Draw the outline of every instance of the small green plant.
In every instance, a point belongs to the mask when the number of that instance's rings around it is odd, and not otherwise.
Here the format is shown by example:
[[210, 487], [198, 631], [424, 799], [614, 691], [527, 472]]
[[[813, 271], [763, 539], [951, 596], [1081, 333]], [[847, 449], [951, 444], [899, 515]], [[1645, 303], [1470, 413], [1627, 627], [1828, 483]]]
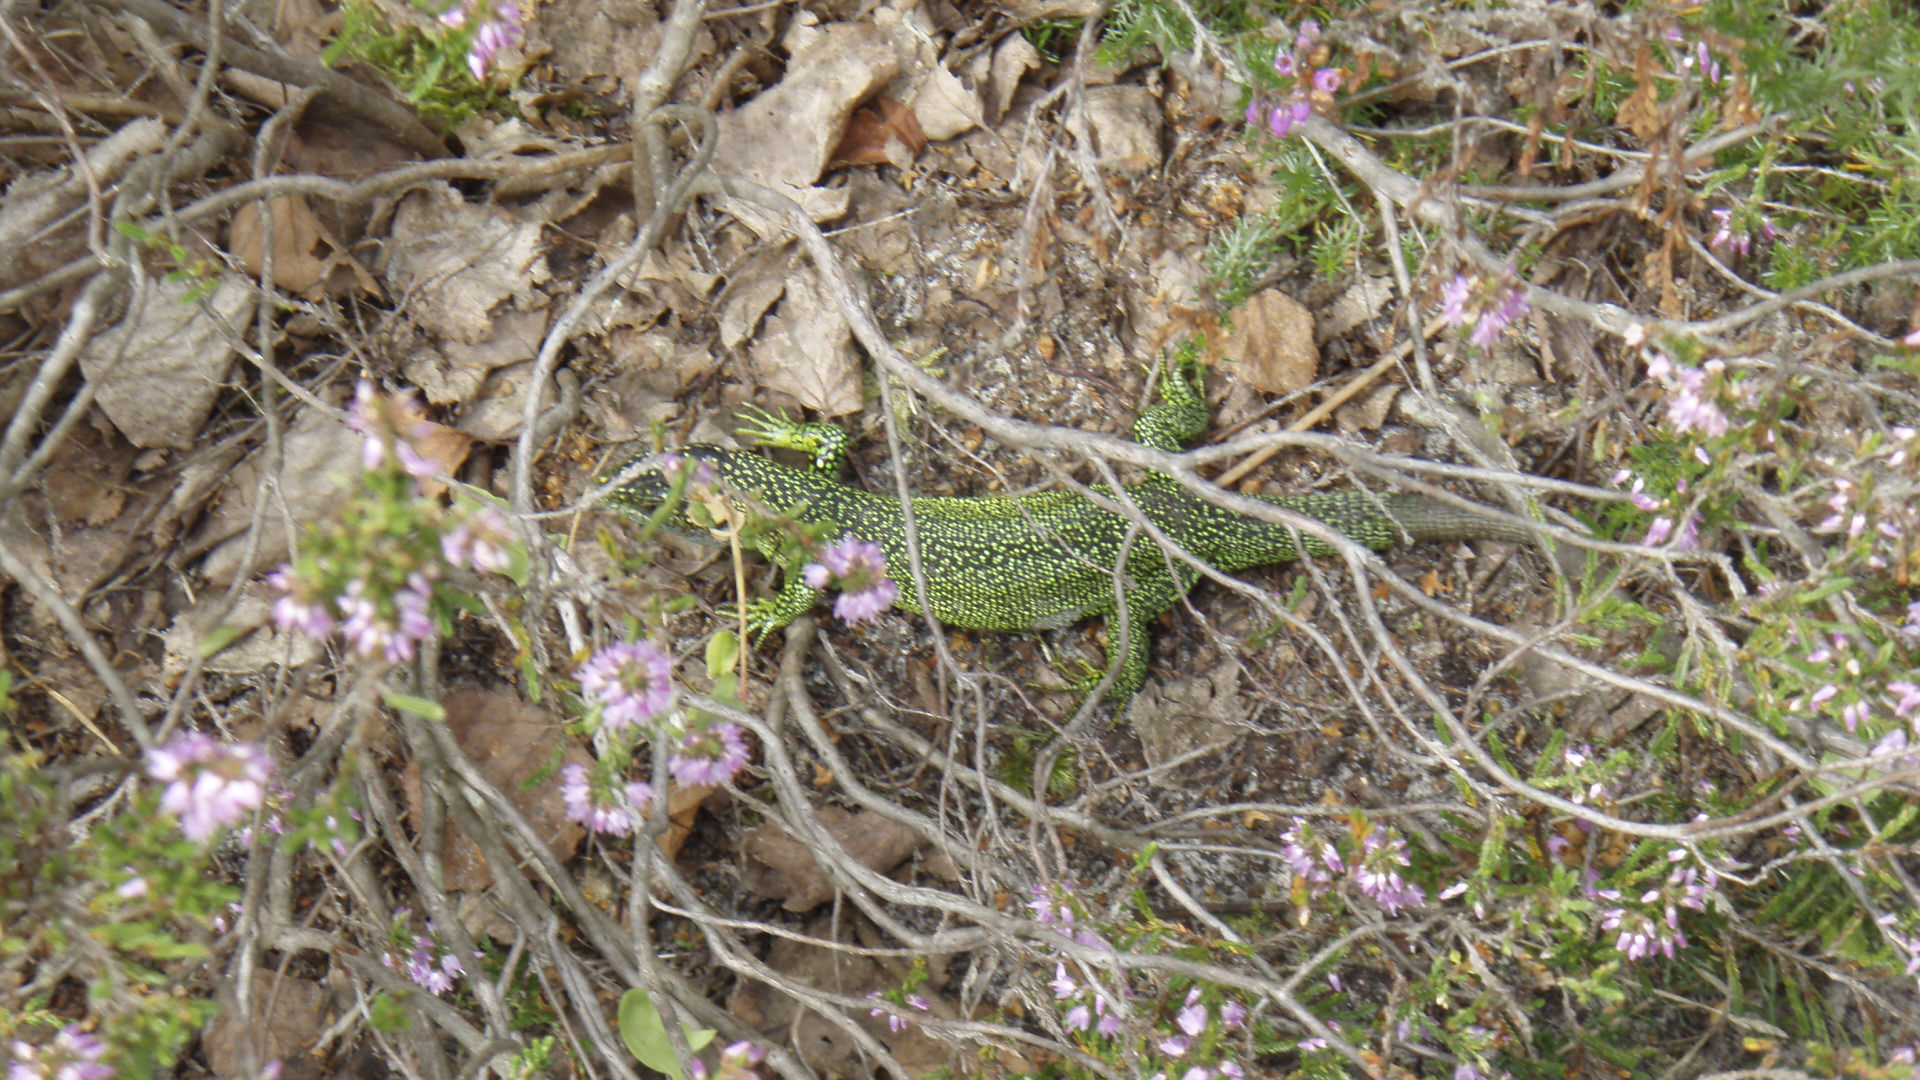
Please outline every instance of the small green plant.
[[323, 53], [323, 61], [331, 66], [349, 58], [383, 73], [429, 121], [448, 129], [481, 112], [514, 108], [496, 86], [492, 73], [501, 52], [522, 43], [524, 12], [515, 0], [415, 0], [415, 5], [431, 19], [395, 26], [375, 5], [349, 0], [342, 10], [342, 28]]

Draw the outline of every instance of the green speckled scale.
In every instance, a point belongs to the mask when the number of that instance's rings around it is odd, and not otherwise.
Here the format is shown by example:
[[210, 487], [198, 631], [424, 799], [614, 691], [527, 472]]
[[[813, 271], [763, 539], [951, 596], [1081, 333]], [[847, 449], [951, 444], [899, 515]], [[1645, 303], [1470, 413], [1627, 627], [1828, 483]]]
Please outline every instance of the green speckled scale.
[[[1127, 519], [1069, 490], [1012, 497], [915, 497], [912, 501], [932, 616], [950, 625], [999, 631], [1049, 629], [1117, 611], [1115, 575], [1130, 530]], [[899, 608], [920, 611], [908, 567], [903, 514], [898, 499], [847, 486], [837, 479], [849, 440], [844, 430], [832, 424], [801, 423], [756, 409], [748, 432], [764, 445], [802, 451], [810, 456], [809, 468], [789, 467], [754, 453], [709, 446], [688, 446], [683, 453], [714, 465], [722, 488], [750, 493], [766, 507], [880, 544], [900, 589]], [[1226, 572], [1298, 558], [1293, 531], [1213, 506], [1168, 477], [1156, 474], [1126, 490], [1153, 524], [1204, 562]], [[1315, 519], [1376, 550], [1391, 547], [1404, 536], [1416, 541], [1481, 537], [1525, 539], [1526, 529], [1463, 513], [1424, 498], [1350, 492], [1261, 498]], [[1175, 605], [1199, 576], [1193, 569], [1169, 560], [1150, 537], [1137, 534], [1127, 555], [1124, 578], [1130, 630], [1113, 697], [1122, 703], [1140, 688], [1148, 671], [1150, 622]], [[1210, 421], [1195, 368], [1181, 367], [1162, 383], [1162, 402], [1143, 412], [1133, 427], [1138, 442], [1178, 452], [1200, 435]], [[777, 630], [822, 599], [792, 564], [783, 567], [784, 589], [774, 601], [754, 605], [756, 630]], [[646, 473], [614, 492], [607, 501], [617, 509], [644, 517], [666, 500], [670, 483], [658, 473]], [[682, 513], [669, 523], [676, 531], [702, 538], [707, 534]], [[1325, 544], [1303, 537], [1309, 555], [1331, 554]], [[779, 551], [769, 542], [761, 554], [774, 559]]]

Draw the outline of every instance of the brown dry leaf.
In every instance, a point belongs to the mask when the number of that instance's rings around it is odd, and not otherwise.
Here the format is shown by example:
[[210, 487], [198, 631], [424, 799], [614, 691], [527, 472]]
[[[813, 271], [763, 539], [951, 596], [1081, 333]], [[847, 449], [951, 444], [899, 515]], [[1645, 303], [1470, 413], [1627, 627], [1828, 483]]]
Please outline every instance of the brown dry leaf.
[[[819, 1075], [841, 1077], [872, 1076], [871, 1058], [838, 1026], [802, 1004], [804, 997], [756, 980], [744, 980], [726, 1002], [726, 1009], [743, 1022], [775, 1038], [788, 1047]], [[779, 936], [771, 944], [764, 964], [793, 984], [824, 989], [849, 998], [900, 986], [905, 970], [890, 971], [872, 958]], [[917, 1023], [893, 1032], [883, 1017], [872, 1017], [863, 1009], [852, 1018], [899, 1061], [910, 1076], [981, 1075], [976, 1063], [956, 1059], [961, 1051], [930, 1038]], [[848, 944], [866, 944], [855, 937], [852, 918], [830, 911], [808, 921], [800, 931], [810, 939]], [[923, 991], [935, 1016], [954, 1019], [959, 1012], [946, 998]]]
[[791, 270], [785, 257], [776, 252], [756, 259], [733, 276], [728, 285], [720, 316], [720, 334], [722, 343], [729, 349], [736, 348], [751, 335], [765, 313], [783, 294]]
[[1356, 275], [1348, 289], [1319, 311], [1316, 323], [1316, 340], [1322, 342], [1345, 335], [1351, 329], [1378, 316], [1394, 296], [1394, 283], [1390, 275], [1369, 276]]
[[[817, 221], [835, 220], [845, 213], [848, 192], [815, 187], [855, 108], [893, 80], [901, 70], [902, 50], [884, 29], [869, 23], [835, 23], [813, 31], [797, 45], [782, 81], [719, 119], [719, 134], [713, 160], [713, 170], [764, 184], [797, 201]], [[784, 233], [784, 228], [770, 212], [730, 198], [721, 204], [764, 237]]]
[[477, 344], [449, 339], [437, 348], [428, 347], [406, 360], [401, 367], [407, 378], [419, 387], [428, 403], [442, 405], [465, 401], [480, 389], [491, 371], [536, 358], [547, 328], [550, 310], [545, 308], [532, 311], [506, 311], [492, 319], [490, 334]]
[[118, 324], [94, 335], [82, 349], [79, 360], [84, 374], [94, 384], [101, 409], [135, 447], [192, 448], [224, 382], [233, 354], [228, 332], [245, 332], [255, 306], [255, 294], [245, 282], [228, 277], [206, 301], [213, 317], [189, 299], [195, 283], [152, 280], [133, 300]]
[[[593, 763], [586, 751], [565, 739], [563, 726], [549, 713], [514, 696], [471, 687], [450, 689], [444, 697], [447, 731], [470, 759], [478, 772], [512, 802], [560, 861], [571, 858], [586, 830], [567, 816], [557, 773], [526, 790], [522, 786], [536, 773], [555, 764], [555, 747], [561, 747], [558, 765]], [[492, 884], [493, 874], [477, 844], [449, 821], [444, 834], [444, 886], [449, 890], [480, 890]], [[422, 810], [419, 765], [410, 759], [400, 779], [414, 821], [419, 822]]]
[[[1238, 658], [1228, 657], [1212, 670], [1152, 686], [1136, 700], [1127, 717], [1141, 743], [1142, 755], [1151, 767], [1165, 765], [1193, 751], [1228, 742], [1239, 732], [1235, 720], [1246, 715], [1246, 703], [1239, 694], [1243, 669]], [[1173, 771], [1163, 770], [1153, 773], [1154, 782], [1167, 787], [1181, 783]]]
[[810, 268], [789, 278], [779, 308], [768, 319], [762, 337], [750, 348], [750, 369], [756, 381], [768, 389], [784, 393], [829, 417], [859, 412], [862, 402], [858, 361], [852, 345], [851, 328], [819, 282], [816, 273]]
[[326, 1029], [328, 994], [320, 982], [282, 975], [270, 968], [257, 972], [252, 981], [252, 1002], [249, 1016], [244, 1018], [228, 999], [206, 1032], [205, 1045], [208, 1066], [218, 1076], [248, 1076], [249, 1062], [281, 1061], [287, 1079], [320, 1076], [320, 1063], [309, 1059], [307, 1053]]
[[1256, 294], [1234, 313], [1234, 329], [1221, 346], [1221, 352], [1237, 361], [1223, 369], [1263, 394], [1285, 394], [1302, 390], [1314, 382], [1319, 362], [1319, 350], [1314, 341], [1313, 315], [1303, 305], [1274, 288]]
[[1401, 388], [1393, 383], [1374, 387], [1361, 401], [1349, 403], [1336, 410], [1336, 423], [1342, 433], [1347, 434], [1376, 430], [1384, 423]]
[[[802, 914], [830, 900], [836, 891], [830, 877], [820, 868], [809, 848], [777, 825], [768, 824], [749, 831], [741, 844], [746, 861], [742, 874], [743, 883], [758, 895], [782, 900], [785, 910]], [[887, 873], [911, 855], [919, 846], [922, 838], [909, 828], [867, 811], [853, 813], [828, 805], [817, 812], [818, 821], [858, 863], [879, 873]]]
[[[343, 275], [334, 286], [335, 270], [350, 271], [351, 280], [370, 296], [381, 298], [380, 288], [366, 268], [346, 253], [314, 213], [303, 195], [271, 199], [274, 234], [274, 282], [280, 287], [310, 300], [344, 292], [348, 278]], [[231, 224], [229, 244], [234, 254], [256, 278], [264, 267], [265, 245], [261, 203], [251, 201], [237, 211]]]
[[929, 142], [912, 109], [893, 98], [882, 96], [874, 103], [857, 111], [849, 118], [844, 135], [830, 156], [827, 169], [847, 166], [891, 164], [905, 169]]
[[675, 859], [696, 825], [699, 810], [706, 800], [717, 789], [711, 786], [694, 786], [675, 784], [671, 788], [668, 803], [669, 826], [660, 843], [662, 851], [669, 860]]
[[943, 67], [935, 66], [916, 90], [910, 102], [911, 109], [927, 139], [937, 142], [953, 138], [984, 124], [980, 95], [967, 89], [958, 76]]
[[1015, 91], [1026, 72], [1043, 67], [1043, 62], [1036, 48], [1021, 34], [1008, 34], [993, 53], [985, 93], [985, 118], [989, 124], [998, 122], [1009, 108]]
[[468, 204], [450, 184], [440, 183], [417, 189], [406, 197], [395, 212], [382, 270], [394, 292], [405, 298], [404, 311], [416, 324], [444, 338], [475, 344], [485, 341], [495, 332], [491, 312], [500, 303], [513, 299], [529, 306], [534, 298], [534, 286], [550, 278], [539, 224], [521, 221], [502, 206]]
[[1437, 570], [1429, 569], [1419, 577], [1419, 585], [1425, 595], [1431, 598], [1443, 593], [1450, 593], [1453, 589], [1442, 580]]
[[[272, 511], [263, 514], [259, 550], [253, 555], [255, 568], [270, 567], [288, 558], [292, 541], [283, 525], [288, 514], [297, 528], [307, 521], [321, 520], [334, 515], [350, 494], [340, 481], [360, 459], [361, 437], [320, 410], [299, 409], [284, 439], [284, 455], [272, 495]], [[215, 586], [231, 583], [249, 543], [244, 533], [253, 516], [262, 470], [273, 465], [265, 448], [255, 451], [228, 473], [224, 497], [204, 520], [189, 544], [192, 552], [212, 550], [203, 562], [202, 571]]]
[[77, 425], [71, 436], [58, 447], [43, 474], [42, 489], [55, 512], [68, 521], [79, 521], [91, 526], [104, 526], [119, 516], [127, 501], [126, 482], [134, 467], [134, 456], [130, 447], [109, 427], [103, 429], [90, 425]]

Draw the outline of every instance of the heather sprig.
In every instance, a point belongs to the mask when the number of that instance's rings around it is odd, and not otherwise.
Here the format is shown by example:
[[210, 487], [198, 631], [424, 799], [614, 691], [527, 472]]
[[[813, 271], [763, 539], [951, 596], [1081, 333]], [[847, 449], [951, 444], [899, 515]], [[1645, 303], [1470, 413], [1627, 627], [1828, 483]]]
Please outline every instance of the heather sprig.
[[1254, 130], [1265, 130], [1277, 139], [1289, 137], [1316, 111], [1333, 114], [1334, 95], [1342, 86], [1344, 75], [1338, 67], [1326, 66], [1332, 52], [1323, 41], [1320, 24], [1314, 19], [1304, 20], [1291, 46], [1282, 46], [1276, 52], [1271, 68], [1279, 75], [1279, 90], [1269, 93], [1255, 92], [1246, 110], [1247, 124]]
[[363, 379], [348, 410], [348, 424], [365, 438], [356, 492], [333, 520], [310, 525], [293, 559], [266, 576], [275, 593], [274, 619], [282, 629], [320, 640], [337, 632], [350, 650], [363, 660], [389, 665], [412, 661], [420, 644], [450, 626], [455, 615], [476, 605], [454, 582], [459, 575], [504, 575], [524, 581], [527, 563], [504, 518], [494, 507], [463, 497], [449, 506], [429, 495], [429, 485], [442, 470], [427, 449], [438, 431], [410, 395], [382, 395]]
[[1528, 311], [1529, 305], [1524, 287], [1515, 278], [1509, 267], [1502, 276], [1496, 278], [1476, 273], [1459, 272], [1443, 289], [1441, 319], [1446, 325], [1467, 330], [1468, 341], [1481, 348], [1488, 348], [1499, 339], [1502, 333]]

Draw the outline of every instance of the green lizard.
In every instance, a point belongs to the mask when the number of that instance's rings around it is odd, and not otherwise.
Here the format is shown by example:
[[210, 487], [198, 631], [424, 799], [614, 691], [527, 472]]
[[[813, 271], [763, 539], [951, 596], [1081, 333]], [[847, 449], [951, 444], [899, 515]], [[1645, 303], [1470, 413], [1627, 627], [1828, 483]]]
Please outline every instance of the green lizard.
[[[1108, 648], [1125, 650], [1111, 695], [1121, 705], [1141, 687], [1149, 667], [1151, 621], [1175, 605], [1200, 576], [1191, 566], [1169, 558], [1143, 533], [1128, 546], [1129, 519], [1070, 490], [1001, 497], [915, 497], [912, 502], [932, 616], [949, 625], [1001, 631], [1052, 629], [1118, 610], [1114, 573], [1124, 548], [1128, 635]], [[719, 488], [752, 494], [767, 508], [879, 544], [901, 589], [896, 606], [917, 614], [920, 609], [911, 576], [900, 500], [846, 485], [838, 479], [848, 446], [848, 433], [833, 423], [802, 423], [760, 411], [750, 432], [761, 445], [803, 451], [812, 459], [806, 469], [787, 466], [752, 452], [690, 445], [683, 454], [713, 467]], [[1225, 573], [1298, 558], [1294, 530], [1214, 506], [1170, 477], [1156, 473], [1126, 489], [1148, 519], [1197, 558]], [[1421, 496], [1344, 492], [1261, 498], [1327, 524], [1356, 541], [1379, 551], [1400, 542], [1474, 538], [1525, 540], [1533, 534], [1520, 524], [1474, 515]], [[1136, 441], [1165, 451], [1179, 452], [1204, 431], [1210, 419], [1196, 366], [1180, 365], [1162, 382], [1160, 403], [1144, 411], [1133, 426]], [[789, 556], [779, 596], [749, 606], [750, 627], [761, 634], [783, 627], [823, 598], [799, 573], [805, 558]], [[659, 471], [648, 471], [610, 493], [612, 507], [637, 517], [650, 516], [672, 497], [673, 482]], [[711, 541], [681, 504], [664, 521], [675, 532]], [[1329, 545], [1301, 535], [1309, 555], [1333, 554]], [[764, 557], [779, 559], [779, 540], [771, 537], [759, 545]], [[600, 478], [608, 483], [628, 466]]]

